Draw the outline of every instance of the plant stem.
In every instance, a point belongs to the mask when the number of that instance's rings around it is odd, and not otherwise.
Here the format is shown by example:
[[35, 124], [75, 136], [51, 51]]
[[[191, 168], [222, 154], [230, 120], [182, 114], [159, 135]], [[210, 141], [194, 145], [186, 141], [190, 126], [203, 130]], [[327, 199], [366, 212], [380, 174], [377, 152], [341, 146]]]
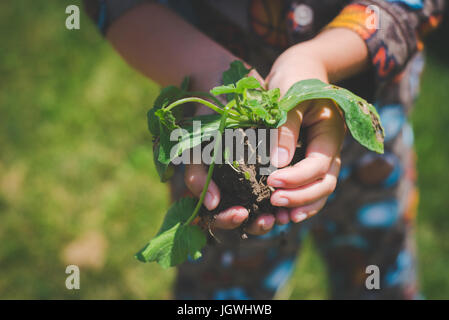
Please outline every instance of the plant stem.
[[189, 92], [188, 91], [189, 95], [194, 96], [206, 97], [211, 99], [215, 102], [214, 103], [218, 105], [219, 107], [224, 108], [225, 106], [221, 101], [211, 94], [206, 92], [196, 91], [191, 91], [193, 92]]
[[218, 134], [215, 142], [212, 161], [209, 167], [206, 182], [204, 186], [198, 202], [192, 214], [189, 218], [183, 225], [188, 225], [194, 220], [198, 213], [202, 205], [211, 180], [216, 160], [217, 152], [218, 148], [220, 145], [227, 118], [230, 111], [230, 107], [225, 107], [222, 114], [218, 131]]
[[[206, 100], [196, 97], [188, 97], [190, 98], [186, 98], [178, 100], [172, 103], [166, 107], [164, 108], [167, 112], [175, 107], [185, 103], [194, 102], [202, 104], [211, 109], [222, 115], [224, 114], [224, 110], [220, 108], [214, 104]], [[239, 114], [228, 111], [233, 117], [232, 118], [238, 117], [240, 115]]]

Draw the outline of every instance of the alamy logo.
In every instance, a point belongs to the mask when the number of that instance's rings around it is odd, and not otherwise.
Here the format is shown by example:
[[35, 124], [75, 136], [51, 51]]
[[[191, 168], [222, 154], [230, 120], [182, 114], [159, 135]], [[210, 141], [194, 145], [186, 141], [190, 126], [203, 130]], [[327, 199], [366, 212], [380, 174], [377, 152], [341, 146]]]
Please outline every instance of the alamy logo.
[[68, 30], [74, 30], [72, 29], [79, 30], [80, 28], [80, 10], [78, 6], [76, 5], [70, 5], [66, 7], [65, 13], [70, 15], [66, 18], [65, 25]]
[[368, 16], [365, 21], [365, 25], [368, 30], [379, 30], [381, 26], [380, 21], [380, 16], [381, 18], [379, 6], [374, 5], [370, 5], [366, 7], [365, 11]]
[[376, 265], [368, 265], [366, 268], [365, 273], [370, 275], [366, 278], [365, 283], [365, 285], [368, 290], [371, 290], [376, 289], [376, 290], [380, 289], [380, 270], [378, 266]]
[[[216, 164], [222, 164], [226, 163], [232, 166], [244, 163], [249, 164], [259, 164], [259, 175], [270, 175], [276, 168], [270, 164], [270, 155], [273, 151], [269, 150], [277, 150], [278, 136], [278, 129], [260, 129], [248, 128], [246, 129], [225, 129], [220, 145], [217, 149]], [[213, 153], [215, 144], [219, 131], [203, 131], [201, 121], [193, 121], [192, 134], [182, 128], [177, 128], [170, 133], [170, 141], [177, 142], [170, 150], [170, 158], [174, 165], [185, 164], [203, 164], [210, 165], [213, 161]], [[184, 148], [187, 144], [191, 148]], [[202, 131], [205, 134], [201, 135]]]
[[70, 265], [66, 267], [65, 273], [70, 275], [66, 278], [65, 285], [68, 290], [72, 290], [76, 289], [76, 290], [80, 289], [80, 270], [78, 266], [74, 265]]

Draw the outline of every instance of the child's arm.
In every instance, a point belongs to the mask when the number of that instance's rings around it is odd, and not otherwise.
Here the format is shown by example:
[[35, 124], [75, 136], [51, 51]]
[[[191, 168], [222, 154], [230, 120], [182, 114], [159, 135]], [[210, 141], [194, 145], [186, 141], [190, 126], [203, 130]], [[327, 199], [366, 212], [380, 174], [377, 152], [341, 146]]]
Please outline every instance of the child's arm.
[[[326, 30], [312, 40], [293, 46], [284, 52], [276, 61], [268, 78], [268, 87], [279, 87], [283, 93], [295, 82], [303, 79], [314, 78], [333, 83], [359, 73], [371, 65], [374, 69], [377, 83], [388, 81], [401, 72], [409, 60], [421, 47], [420, 35], [429, 29], [435, 28], [442, 16], [444, 0], [425, 0], [418, 4], [395, 3], [379, 0], [355, 0], [342, 11]], [[291, 167], [278, 170], [269, 177], [268, 183], [279, 188], [272, 196], [271, 200], [274, 205], [291, 207], [290, 211], [282, 210], [277, 216], [282, 218], [283, 224], [289, 220], [299, 222], [318, 212], [324, 205], [328, 197], [335, 188], [340, 165], [339, 155], [344, 133], [343, 120], [337, 108], [329, 101], [324, 100], [311, 103], [303, 103], [289, 113], [287, 122], [280, 130], [278, 156], [273, 159], [274, 164], [281, 168], [287, 166], [292, 160], [299, 132], [301, 127], [308, 127], [308, 145], [305, 159]], [[377, 11], [370, 9], [367, 5], [376, 5]]]
[[[220, 84], [222, 72], [229, 68], [230, 63], [238, 58], [236, 57], [164, 6], [152, 3], [145, 3], [132, 8], [112, 23], [106, 31], [106, 37], [128, 63], [148, 77], [162, 85], [181, 83], [184, 77], [188, 75], [191, 79], [193, 91], [208, 91], [213, 87]], [[228, 209], [218, 215], [213, 225], [219, 228], [230, 229], [238, 227], [248, 216], [248, 211], [239, 205]], [[186, 169], [185, 182], [188, 188], [195, 196], [199, 196], [205, 183], [207, 174], [204, 165], [188, 165]], [[215, 209], [220, 201], [220, 192], [215, 183], [211, 180], [204, 204], [210, 210]], [[267, 228], [271, 228], [274, 222], [273, 215], [259, 217], [249, 232], [255, 234], [265, 233]], [[251, 75], [261, 78], [254, 70]]]
[[229, 65], [236, 57], [188, 23], [165, 6], [153, 3], [145, 3], [131, 9], [113, 23], [107, 30], [106, 37], [127, 62], [139, 71], [162, 86], [174, 84], [180, 84], [185, 76], [190, 76], [195, 89], [208, 90], [220, 82], [222, 71], [227, 69]]
[[283, 94], [291, 85], [300, 80], [304, 79], [317, 78], [326, 82], [334, 83], [354, 75], [369, 67], [368, 52], [365, 42], [354, 32], [347, 29], [338, 28], [336, 29], [329, 29], [321, 33], [311, 40], [292, 46], [281, 54], [275, 62], [267, 79], [268, 84], [274, 87], [274, 83], [280, 87]]

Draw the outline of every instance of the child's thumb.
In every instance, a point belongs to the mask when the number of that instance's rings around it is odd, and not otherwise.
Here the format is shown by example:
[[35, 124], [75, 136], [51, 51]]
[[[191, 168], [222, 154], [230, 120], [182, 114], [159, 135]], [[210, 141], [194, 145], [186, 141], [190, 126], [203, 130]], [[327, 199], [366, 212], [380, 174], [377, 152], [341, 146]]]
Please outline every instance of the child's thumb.
[[[203, 165], [197, 164], [192, 164], [186, 166], [184, 181], [187, 187], [192, 193], [195, 196], [199, 198], [201, 194], [207, 179], [207, 173], [206, 169]], [[220, 201], [220, 193], [219, 189], [215, 183], [211, 180], [205, 197], [204, 202], [205, 207], [209, 210], [215, 209], [218, 205]]]
[[302, 113], [299, 108], [295, 108], [289, 112], [285, 124], [278, 128], [278, 134], [277, 145], [271, 146], [271, 150], [270, 155], [272, 165], [278, 168], [281, 168], [289, 165], [293, 158], [296, 148], [300, 129], [302, 121]]

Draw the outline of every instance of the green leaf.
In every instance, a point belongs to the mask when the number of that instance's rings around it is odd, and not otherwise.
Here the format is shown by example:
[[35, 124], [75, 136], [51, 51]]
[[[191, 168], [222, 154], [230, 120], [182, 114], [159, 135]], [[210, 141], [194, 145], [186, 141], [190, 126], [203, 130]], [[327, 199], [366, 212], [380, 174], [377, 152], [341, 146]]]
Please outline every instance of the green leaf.
[[[169, 130], [173, 130], [177, 127], [175, 118], [171, 111], [167, 111], [164, 109], [156, 109], [153, 115], [159, 119], [158, 125], [159, 123], [159, 127], [163, 126]], [[159, 134], [161, 134], [160, 127], [159, 129]]]
[[274, 106], [278, 104], [280, 97], [280, 90], [279, 88], [276, 88], [266, 91], [263, 92], [265, 98]]
[[190, 82], [190, 76], [189, 78], [188, 76], [184, 78], [182, 82], [180, 87], [184, 92], [189, 90]]
[[171, 141], [170, 138], [170, 130], [168, 130], [161, 122], [160, 126], [160, 130], [161, 134], [160, 139], [158, 160], [163, 163], [168, 164], [170, 161], [170, 151], [176, 143], [176, 141]]
[[246, 102], [250, 105], [260, 105], [265, 103], [264, 99], [263, 98], [263, 92], [259, 90], [246, 90], [244, 93], [244, 102]]
[[[214, 114], [212, 115], [204, 115], [186, 119], [180, 122], [180, 127], [186, 131], [186, 134], [181, 136], [177, 141], [171, 141], [169, 139], [171, 132], [163, 126], [160, 130], [164, 134], [161, 134], [159, 142], [155, 144], [153, 154], [156, 168], [162, 182], [167, 181], [173, 175], [173, 169], [170, 163], [177, 157], [181, 155], [185, 150], [191, 149], [200, 144], [208, 137], [213, 136], [219, 128], [220, 122], [220, 114]], [[238, 127], [238, 122], [229, 118], [226, 121], [226, 128], [234, 128]], [[197, 121], [201, 121], [201, 130], [193, 132], [193, 120]]]
[[158, 110], [155, 108], [153, 108], [149, 110], [147, 114], [147, 118], [148, 128], [151, 133], [154, 136], [152, 137], [157, 137], [160, 135], [159, 128], [159, 120], [155, 113]]
[[264, 120], [267, 120], [270, 115], [266, 109], [261, 106], [254, 106], [252, 109], [253, 112], [260, 118]]
[[[159, 95], [156, 99], [154, 103], [154, 108], [159, 109], [168, 105], [173, 102], [185, 97], [186, 93], [187, 92], [183, 89], [176, 86], [170, 85], [171, 86], [164, 87], [161, 91]], [[184, 79], [182, 86], [186, 86], [185, 80]]]
[[235, 92], [242, 94], [243, 93], [245, 89], [256, 89], [261, 88], [261, 85], [257, 79], [253, 77], [245, 77], [241, 79], [236, 83], [236, 88]]
[[156, 168], [162, 182], [164, 182], [171, 178], [173, 171], [168, 169], [171, 169], [170, 162], [170, 154], [171, 150], [175, 147], [178, 141], [170, 141], [171, 130], [167, 127], [160, 123], [160, 128], [159, 130], [161, 134], [159, 138], [159, 142], [155, 146], [153, 153], [154, 153], [155, 161]]
[[163, 162], [159, 160], [160, 146], [159, 142], [154, 145], [153, 152], [153, 158], [157, 172], [160, 178], [161, 182], [165, 182], [169, 180], [172, 176], [174, 172], [174, 170], [173, 166], [169, 163]]
[[159, 118], [159, 120], [160, 124], [167, 128], [170, 131], [180, 127], [176, 123], [177, 120], [171, 110], [161, 109], [157, 109], [154, 114]]
[[247, 76], [250, 70], [244, 66], [243, 62], [239, 60], [235, 60], [237, 61], [233, 61], [230, 65], [230, 68], [224, 72], [223, 73], [222, 77], [222, 81], [224, 85], [234, 84], [236, 83], [243, 78]]
[[156, 236], [143, 248], [135, 256], [139, 261], [146, 262], [157, 262], [164, 268], [172, 267], [182, 263], [189, 257], [196, 259], [201, 258], [201, 250], [206, 244], [206, 237], [198, 226], [184, 225], [187, 220], [194, 210], [196, 205], [197, 200], [192, 198], [182, 198], [171, 206], [167, 213], [163, 223]]
[[[220, 124], [220, 114], [214, 114], [212, 115], [207, 115], [197, 116], [192, 118], [186, 119], [181, 123], [181, 127], [188, 132], [180, 138], [178, 143], [172, 147], [176, 148], [169, 160], [172, 161], [178, 156], [179, 156], [186, 150], [193, 148], [198, 145], [205, 141], [206, 141], [218, 131]], [[239, 123], [233, 119], [227, 118], [225, 128], [235, 128], [239, 127]], [[201, 121], [201, 132], [193, 132], [193, 121]]]
[[272, 110], [273, 113], [276, 112], [276, 114], [274, 117], [276, 120], [276, 125], [274, 125], [274, 127], [278, 127], [282, 125], [286, 122], [288, 113], [286, 110], [282, 109], [278, 109], [276, 110]]
[[[224, 72], [223, 71], [222, 77], [222, 81], [223, 85], [235, 85], [238, 81], [247, 76], [250, 70], [244, 66], [243, 62], [239, 60], [235, 60], [237, 61], [233, 61], [230, 65], [230, 68]], [[234, 93], [231, 93], [227, 94], [227, 100], [230, 101], [234, 98]]]
[[255, 125], [259, 125], [262, 124], [267, 127], [276, 127], [278, 123], [285, 122], [286, 118], [286, 111], [279, 109], [278, 103], [278, 99], [280, 95], [279, 90], [272, 90], [268, 91], [262, 90], [249, 89], [244, 91], [244, 106], [251, 110], [252, 117], [255, 122]]
[[[148, 127], [153, 136], [160, 136], [159, 128], [159, 124], [160, 120], [155, 114], [158, 110], [164, 107], [177, 100], [181, 99], [186, 96], [189, 83], [189, 79], [187, 76], [183, 81], [180, 88], [172, 85], [167, 87], [163, 88], [153, 104], [153, 108], [148, 111], [147, 115]], [[173, 115], [177, 121], [182, 118], [183, 114], [182, 109], [178, 109], [173, 112]]]
[[[164, 182], [170, 179], [173, 174], [174, 170], [172, 165], [170, 165], [170, 151], [177, 141], [170, 141], [170, 134], [175, 129], [180, 128], [176, 122], [182, 120], [182, 109], [167, 110], [163, 108], [169, 104], [184, 97], [185, 91], [174, 86], [170, 86], [163, 89], [156, 100], [153, 108], [148, 113], [148, 123], [150, 131], [156, 137], [160, 137], [154, 145], [153, 151], [153, 155], [155, 166], [161, 181]], [[188, 77], [183, 82], [182, 87], [188, 87]]]
[[[280, 107], [288, 112], [303, 101], [315, 99], [331, 99], [342, 109], [347, 126], [352, 135], [360, 144], [373, 151], [380, 153], [384, 153], [384, 131], [381, 125], [380, 118], [374, 106], [370, 104], [365, 100], [359, 97], [348, 90], [332, 85], [327, 84], [317, 79], [310, 79], [301, 81], [294, 84], [280, 101]], [[282, 124], [278, 122], [278, 127]]]
[[236, 89], [233, 83], [228, 85], [224, 85], [215, 87], [210, 91], [211, 93], [212, 94], [216, 96], [218, 95], [232, 93], [236, 92]]

